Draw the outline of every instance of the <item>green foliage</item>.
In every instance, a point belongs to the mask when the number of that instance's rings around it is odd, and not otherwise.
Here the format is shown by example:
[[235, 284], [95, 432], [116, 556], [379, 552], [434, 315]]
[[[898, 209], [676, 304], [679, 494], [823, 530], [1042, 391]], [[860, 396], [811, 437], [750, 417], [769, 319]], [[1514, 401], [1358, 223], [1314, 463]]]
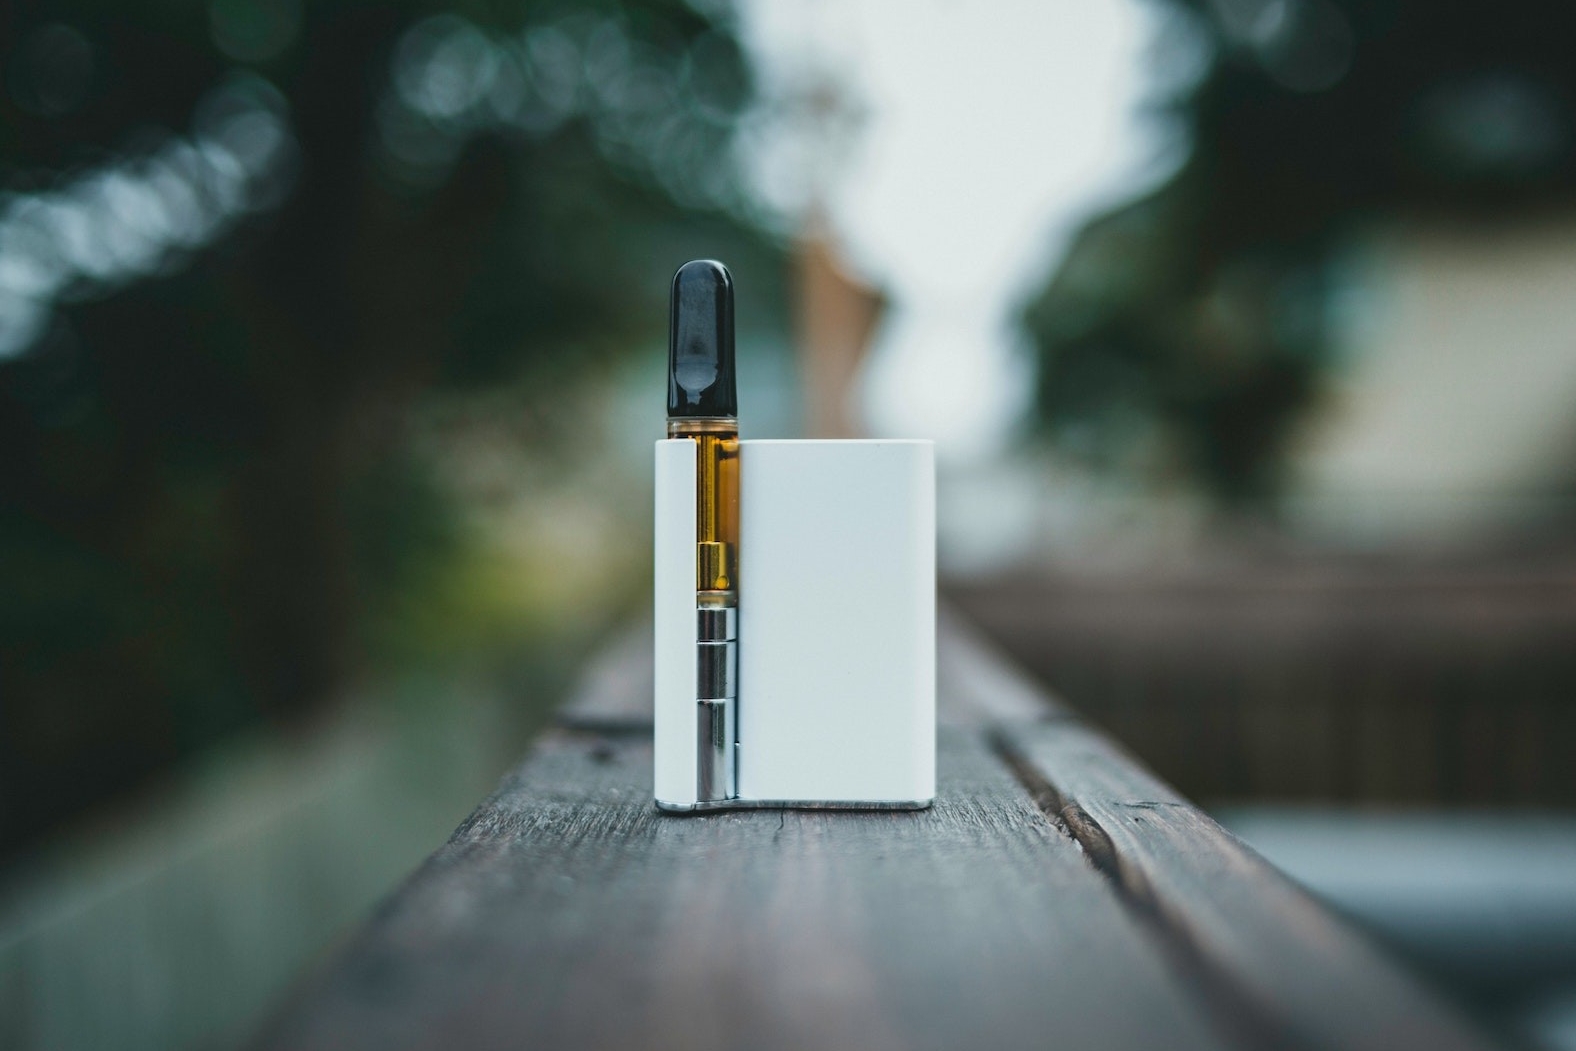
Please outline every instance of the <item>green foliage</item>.
[[1142, 470], [1182, 470], [1226, 504], [1265, 504], [1277, 494], [1290, 437], [1331, 363], [1330, 302], [1338, 287], [1331, 259], [1355, 227], [1389, 215], [1420, 214], [1489, 221], [1515, 211], [1569, 206], [1576, 186], [1576, 73], [1564, 51], [1576, 27], [1576, 9], [1550, 1], [1501, 7], [1419, 0], [1166, 0], [1175, 23], [1163, 42], [1158, 68], [1202, 68], [1203, 73], [1156, 110], [1188, 145], [1186, 158], [1156, 191], [1087, 225], [1060, 270], [1026, 312], [1043, 364], [1039, 401], [1049, 432], [1063, 447], [1098, 463]]
[[[412, 640], [393, 624], [441, 583], [445, 565], [469, 565], [459, 508], [410, 441], [408, 422], [428, 402], [497, 388], [516, 393], [523, 418], [617, 355], [663, 331], [667, 274], [686, 254], [775, 253], [733, 206], [724, 152], [750, 85], [729, 31], [675, 0], [631, 4], [247, 0], [127, 4], [120, 0], [43, 0], [13, 6], [0, 45], [7, 90], [0, 109], [1, 214], [60, 225], [76, 213], [95, 218], [75, 256], [46, 237], [37, 250], [58, 278], [24, 303], [0, 296], [0, 339], [9, 316], [38, 323], [25, 344], [0, 349], [0, 592], [0, 849], [217, 736], [260, 718], [288, 719], [310, 710], [355, 674], [388, 665]], [[189, 187], [153, 181], [154, 171], [189, 175]]]

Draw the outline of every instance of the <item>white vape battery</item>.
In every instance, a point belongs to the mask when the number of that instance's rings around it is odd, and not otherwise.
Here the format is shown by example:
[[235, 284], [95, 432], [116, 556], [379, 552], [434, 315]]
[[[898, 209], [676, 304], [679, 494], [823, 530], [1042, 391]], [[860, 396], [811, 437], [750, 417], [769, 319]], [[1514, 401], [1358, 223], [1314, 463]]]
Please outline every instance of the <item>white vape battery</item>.
[[737, 612], [696, 610], [696, 445], [687, 438], [657, 442], [655, 525], [655, 797], [660, 808], [679, 811], [757, 806], [926, 807], [934, 796], [935, 652], [934, 447], [927, 441], [747, 441], [740, 443], [739, 603]]

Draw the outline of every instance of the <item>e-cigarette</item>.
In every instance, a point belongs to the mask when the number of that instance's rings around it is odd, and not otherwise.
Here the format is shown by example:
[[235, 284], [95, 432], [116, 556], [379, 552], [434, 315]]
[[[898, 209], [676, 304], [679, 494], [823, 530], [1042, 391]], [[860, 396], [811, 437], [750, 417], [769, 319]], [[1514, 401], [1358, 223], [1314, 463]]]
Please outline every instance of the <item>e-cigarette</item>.
[[710, 259], [685, 263], [674, 275], [671, 294], [667, 436], [696, 441], [696, 567], [697, 799], [703, 802], [735, 798], [735, 751], [739, 663], [738, 636], [739, 453], [735, 365], [733, 285], [726, 266]]

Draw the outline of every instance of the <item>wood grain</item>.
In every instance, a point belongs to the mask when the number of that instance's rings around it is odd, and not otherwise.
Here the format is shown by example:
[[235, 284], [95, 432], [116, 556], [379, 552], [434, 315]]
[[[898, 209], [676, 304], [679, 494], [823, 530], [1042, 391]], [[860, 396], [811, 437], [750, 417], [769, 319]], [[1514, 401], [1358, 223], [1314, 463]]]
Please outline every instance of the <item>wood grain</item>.
[[862, 1048], [1221, 1049], [1307, 1051], [1464, 1051], [1492, 1046], [1467, 1021], [1098, 733], [1085, 727], [950, 615], [938, 636], [939, 796], [932, 811], [911, 813], [741, 811], [690, 817], [661, 816], [651, 803], [649, 634], [637, 627], [592, 666], [561, 724], [341, 952], [303, 980], [255, 1045], [265, 1049], [718, 1048]]
[[1489, 1038], [1208, 817], [1102, 735], [1073, 721], [1050, 725], [1021, 725], [999, 731], [1000, 743], [1045, 810], [1080, 840], [1092, 862], [1115, 881], [1138, 914], [1152, 922], [1177, 970], [1236, 1038], [1252, 1046], [1390, 1051], [1401, 1048], [1467, 1051], [1494, 1046]]
[[1043, 815], [975, 732], [948, 730], [940, 747], [943, 790], [932, 811], [916, 813], [741, 812], [688, 818], [662, 817], [650, 804], [649, 746], [645, 741], [561, 735], [545, 742], [322, 974], [308, 981], [258, 1046], [268, 1048], [784, 1048], [1014, 1048], [1118, 1049], [1158, 1045], [1185, 1050], [1225, 1046], [1105, 879]]

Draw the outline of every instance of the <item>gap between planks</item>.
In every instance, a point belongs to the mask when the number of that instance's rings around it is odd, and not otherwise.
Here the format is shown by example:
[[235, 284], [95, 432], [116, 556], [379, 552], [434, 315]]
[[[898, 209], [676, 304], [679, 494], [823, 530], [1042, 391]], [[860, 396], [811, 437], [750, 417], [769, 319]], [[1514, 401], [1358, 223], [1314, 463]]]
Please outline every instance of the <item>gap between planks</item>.
[[1313, 1051], [1319, 1046], [1300, 1036], [1288, 1021], [1272, 1008], [1259, 1002], [1236, 983], [1230, 973], [1207, 955], [1186, 928], [1171, 922], [1144, 874], [1124, 865], [1108, 833], [1076, 800], [1068, 799], [1015, 747], [1006, 728], [997, 727], [988, 733], [990, 745], [1050, 823], [1076, 844], [1093, 869], [1109, 881], [1118, 900], [1158, 944], [1172, 974], [1197, 996], [1231, 1043], [1244, 1048]]
[[[1199, 999], [1229, 1046], [1266, 1051], [1394, 1051], [1410, 1047], [1477, 1051], [1498, 1046], [1466, 1018], [1409, 976], [1121, 750], [1094, 732], [957, 615], [943, 606], [938, 625], [938, 721], [979, 731], [1045, 820], [1076, 847], [1158, 949], [1168, 970]], [[591, 739], [621, 740], [650, 734], [649, 626], [638, 626], [609, 647], [560, 716], [560, 731]], [[1126, 807], [1151, 806], [1154, 828], [1106, 830]], [[1216, 878], [1188, 870], [1219, 869], [1215, 901], [1186, 884]], [[1186, 841], [1193, 850], [1167, 856], [1168, 839]], [[1338, 988], [1343, 997], [1320, 1000], [1320, 993]]]
[[1227, 1038], [1242, 1047], [1297, 1051], [1329, 1048], [1344, 1051], [1483, 1051], [1503, 1045], [1370, 943], [1101, 734], [1072, 717], [1054, 722], [999, 724], [988, 731], [992, 747], [1049, 822], [1077, 842], [1088, 864], [1108, 879], [1130, 914], [1155, 940], [1177, 980], [1191, 988]]

